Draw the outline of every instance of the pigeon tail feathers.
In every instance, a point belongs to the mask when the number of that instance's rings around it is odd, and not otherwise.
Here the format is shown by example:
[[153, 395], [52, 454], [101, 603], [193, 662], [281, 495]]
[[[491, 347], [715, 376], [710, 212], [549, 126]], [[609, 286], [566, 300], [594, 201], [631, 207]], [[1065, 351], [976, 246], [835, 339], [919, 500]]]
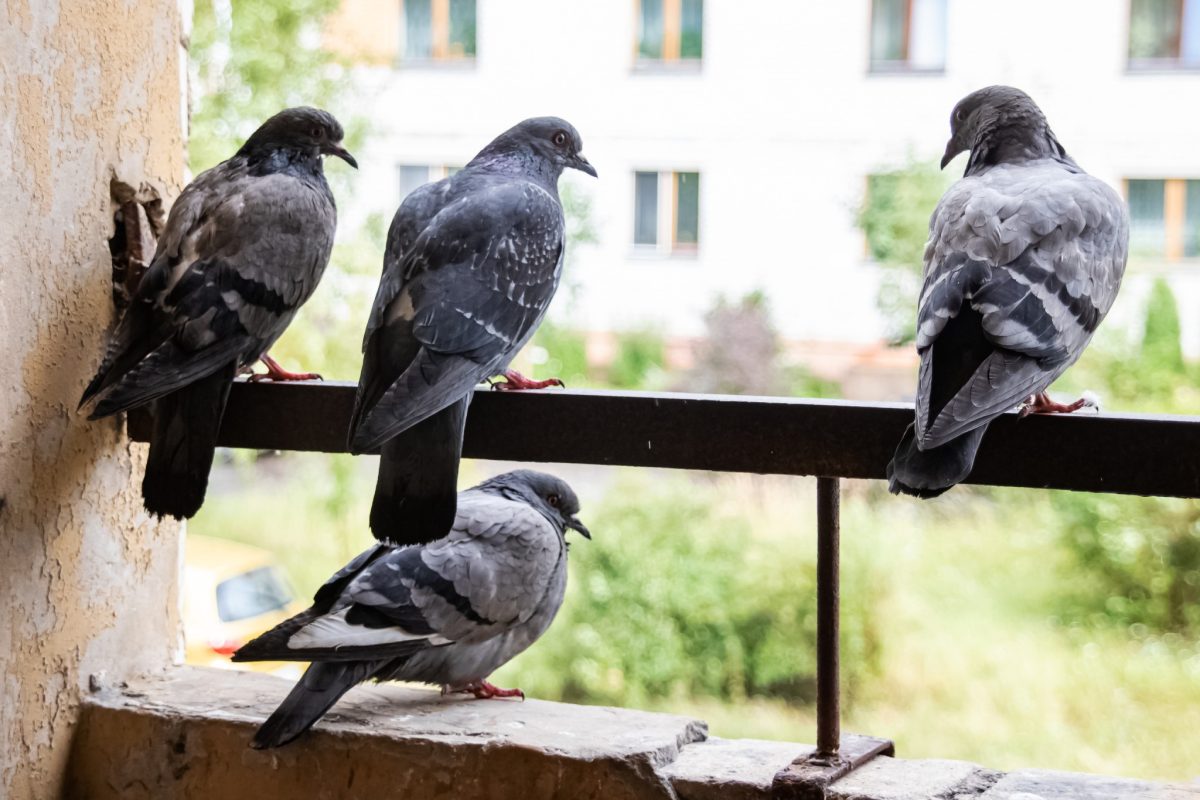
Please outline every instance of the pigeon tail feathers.
[[986, 424], [967, 432], [937, 447], [926, 450], [918, 449], [915, 436], [915, 425], [910, 422], [887, 468], [889, 491], [894, 494], [905, 494], [925, 499], [936, 497], [967, 478], [972, 470], [979, 445], [987, 428]]
[[236, 363], [231, 361], [223, 368], [183, 388], [159, 398], [154, 405], [154, 424], [148, 460], [142, 486], [143, 501], [147, 511], [160, 517], [171, 516], [177, 519], [191, 518], [199, 509], [204, 499], [222, 417], [236, 370]]
[[332, 707], [349, 689], [368, 678], [386, 663], [378, 661], [313, 663], [281, 704], [267, 719], [254, 735], [250, 746], [255, 749], [275, 748], [289, 743], [306, 731]]
[[403, 545], [427, 543], [446, 535], [454, 523], [457, 507], [457, 482], [467, 408], [471, 398], [469, 394], [383, 444], [376, 489], [370, 515], [370, 526], [377, 539]]

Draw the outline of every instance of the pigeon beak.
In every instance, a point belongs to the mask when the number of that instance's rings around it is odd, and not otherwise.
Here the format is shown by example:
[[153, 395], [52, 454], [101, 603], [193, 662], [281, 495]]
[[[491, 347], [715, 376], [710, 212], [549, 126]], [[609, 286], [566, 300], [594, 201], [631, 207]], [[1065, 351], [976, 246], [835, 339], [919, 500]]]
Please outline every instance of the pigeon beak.
[[566, 526], [571, 529], [576, 531], [589, 540], [592, 538], [590, 532], [587, 528], [577, 517], [572, 516], [566, 518]]
[[353, 168], [358, 169], [358, 165], [356, 159], [339, 143], [328, 145], [321, 149], [324, 154], [331, 155], [341, 158]]
[[599, 178], [597, 172], [587, 159], [582, 154], [578, 154], [573, 157], [572, 166], [577, 169], [595, 178]]
[[943, 156], [940, 163], [940, 168], [944, 169], [950, 162], [954, 158], [959, 154], [965, 151], [967, 148], [959, 144], [957, 138], [952, 136], [948, 142]]

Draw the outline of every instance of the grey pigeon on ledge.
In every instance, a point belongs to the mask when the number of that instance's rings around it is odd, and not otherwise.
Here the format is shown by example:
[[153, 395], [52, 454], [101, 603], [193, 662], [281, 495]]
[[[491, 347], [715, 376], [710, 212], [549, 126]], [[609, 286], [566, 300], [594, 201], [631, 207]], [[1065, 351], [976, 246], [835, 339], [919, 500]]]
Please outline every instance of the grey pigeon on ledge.
[[589, 538], [589, 532], [576, 516], [580, 508], [576, 495], [564, 481], [544, 473], [520, 470], [495, 477], [459, 494], [454, 528], [443, 538], [427, 545], [399, 547], [383, 543], [360, 554], [318, 590], [310, 608], [246, 644], [231, 657], [234, 662], [285, 660], [313, 662], [285, 700], [256, 733], [251, 745], [258, 749], [286, 745], [314, 724], [351, 687], [368, 679], [413, 681], [441, 685], [444, 692], [466, 692], [481, 698], [521, 696], [520, 690], [498, 689], [486, 681], [489, 674], [531, 645], [547, 630], [563, 601], [567, 576], [565, 531], [570, 528]]
[[1129, 225], [1125, 204], [1112, 188], [1080, 169], [1054, 135], [1042, 111], [1025, 92], [1007, 86], [992, 86], [972, 93], [955, 105], [942, 168], [961, 151], [971, 151], [964, 176], [946, 192], [932, 215], [918, 315], [917, 345], [921, 361], [914, 423], [906, 430], [887, 470], [890, 491], [922, 497], [935, 497], [968, 477], [987, 426], [995, 417], [1023, 403], [1022, 414], [1071, 412], [1087, 403], [1056, 404], [1044, 392], [1080, 356], [1115, 300], [1126, 264]]
[[323, 172], [322, 155], [334, 155], [357, 167], [354, 159], [342, 146], [343, 129], [334, 117], [319, 109], [301, 107], [284, 110], [267, 120], [232, 158], [201, 174], [181, 192], [171, 211], [155, 254], [111, 340], [99, 371], [83, 393], [80, 405], [93, 404], [89, 419], [96, 419], [154, 402], [154, 425], [143, 487], [145, 508], [158, 516], [192, 517], [203, 502], [221, 420], [234, 376], [262, 357], [269, 370], [263, 377], [279, 380], [299, 380], [318, 376], [285, 372], [266, 353], [310, 296], [328, 263], [336, 226], [335, 202]]
[[[364, 358], [350, 431], [350, 450], [358, 454], [380, 448], [381, 458], [370, 523], [376, 539], [404, 544], [433, 541], [446, 533], [454, 519], [457, 478], [467, 408], [474, 385], [501, 373], [534, 333], [557, 290], [563, 265], [565, 221], [556, 183], [565, 167], [597, 175], [583, 155], [581, 137], [572, 125], [554, 116], [527, 119], [494, 139], [457, 174], [413, 191], [400, 205], [389, 232], [381, 280], [364, 336]], [[514, 372], [504, 372], [508, 381], [496, 388], [540, 388], [561, 381], [531, 381]]]

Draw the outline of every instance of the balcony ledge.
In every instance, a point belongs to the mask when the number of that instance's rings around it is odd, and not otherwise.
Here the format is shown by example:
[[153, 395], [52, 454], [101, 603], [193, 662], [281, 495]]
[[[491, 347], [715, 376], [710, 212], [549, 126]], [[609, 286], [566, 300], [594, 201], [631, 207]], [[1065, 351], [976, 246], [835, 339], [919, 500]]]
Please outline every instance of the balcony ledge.
[[[304, 738], [278, 751], [253, 751], [246, 746], [253, 731], [290, 688], [290, 682], [269, 675], [180, 667], [121, 687], [100, 687], [87, 699], [70, 755], [68, 797], [107, 798], [158, 798], [221, 797], [227, 800], [309, 797], [320, 798], [441, 797], [533, 800], [552, 797], [704, 800], [768, 798], [773, 774], [812, 747], [793, 743], [708, 738], [704, 722], [680, 716], [539, 701], [479, 701], [394, 685], [368, 686], [354, 690]], [[930, 798], [998, 800], [1134, 798], [1141, 800], [1200, 800], [1200, 788], [1045, 771], [995, 772], [965, 762], [878, 758], [833, 785], [828, 796], [840, 800], [900, 800]]]

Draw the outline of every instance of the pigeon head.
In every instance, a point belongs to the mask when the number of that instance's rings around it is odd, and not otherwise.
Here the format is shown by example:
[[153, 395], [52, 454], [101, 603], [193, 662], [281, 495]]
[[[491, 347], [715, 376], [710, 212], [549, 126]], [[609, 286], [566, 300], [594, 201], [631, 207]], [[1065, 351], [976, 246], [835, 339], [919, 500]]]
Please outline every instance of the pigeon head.
[[569, 122], [557, 117], [538, 117], [525, 120], [502, 134], [494, 140], [476, 156], [472, 163], [505, 162], [514, 160], [527, 163], [532, 162], [555, 179], [567, 168], [577, 169], [593, 177], [597, 177], [597, 171], [582, 154], [582, 140], [577, 130]]
[[481, 490], [501, 494], [511, 499], [525, 502], [532, 506], [562, 531], [569, 528], [590, 539], [590, 532], [577, 517], [580, 507], [578, 497], [566, 482], [552, 475], [532, 470], [517, 470], [494, 477], [480, 485]]
[[1026, 93], [1013, 87], [997, 85], [975, 91], [957, 103], [951, 114], [951, 135], [940, 164], [943, 170], [953, 158], [964, 151], [972, 152], [966, 174], [974, 174], [984, 167], [1006, 162], [1051, 157], [1066, 158], [1065, 150], [1054, 136], [1042, 111]]
[[255, 131], [239, 151], [239, 155], [255, 156], [268, 155], [280, 150], [292, 150], [311, 155], [314, 159], [322, 155], [331, 155], [339, 157], [356, 169], [358, 165], [354, 157], [341, 145], [344, 134], [341, 124], [329, 112], [311, 107], [296, 107], [286, 109], [272, 116]]

